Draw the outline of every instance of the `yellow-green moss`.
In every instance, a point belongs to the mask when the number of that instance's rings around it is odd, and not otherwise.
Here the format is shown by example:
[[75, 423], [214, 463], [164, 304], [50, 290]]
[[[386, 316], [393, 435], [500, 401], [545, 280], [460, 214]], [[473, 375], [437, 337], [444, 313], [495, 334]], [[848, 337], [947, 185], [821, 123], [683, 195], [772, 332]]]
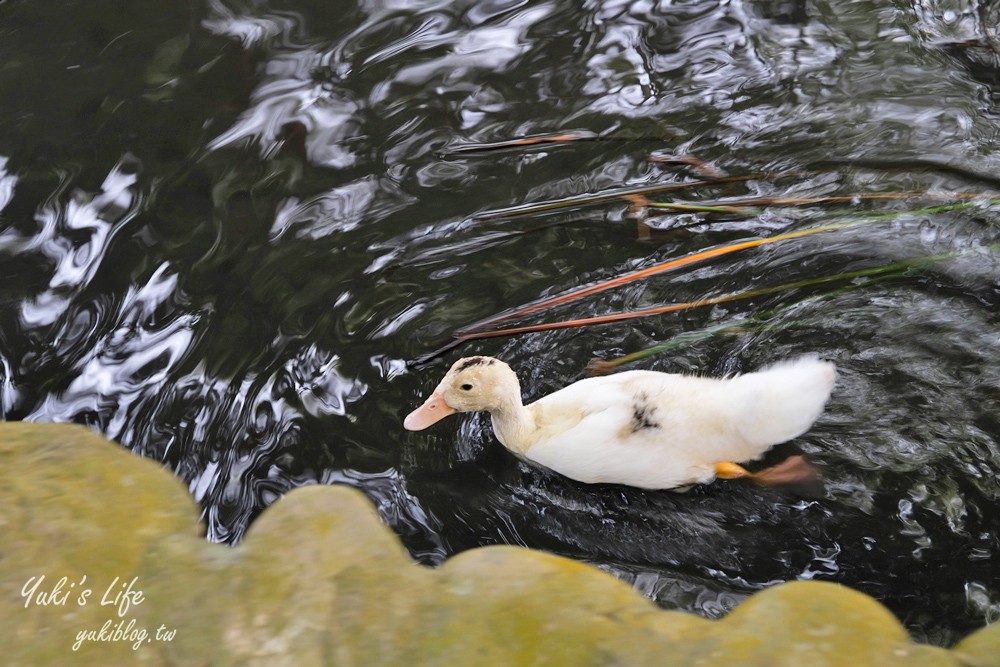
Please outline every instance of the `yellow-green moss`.
[[1000, 625], [991, 625], [976, 632], [966, 638], [953, 648], [954, 652], [964, 660], [964, 664], [977, 667], [985, 667], [989, 665], [1000, 665]]
[[[0, 614], [4, 664], [127, 665], [625, 665], [878, 665], [1000, 665], [1000, 635], [991, 627], [974, 634], [951, 651], [915, 644], [888, 610], [867, 596], [833, 584], [799, 582], [777, 586], [757, 594], [719, 622], [662, 610], [611, 575], [566, 559], [512, 547], [490, 547], [462, 553], [435, 571], [414, 564], [362, 494], [345, 487], [310, 487], [294, 491], [266, 511], [237, 549], [209, 543], [199, 536], [196, 507], [181, 484], [156, 464], [132, 455], [81, 427], [3, 423], [0, 428]], [[42, 575], [52, 584], [62, 575], [77, 583], [84, 574], [94, 591], [87, 604], [27, 605], [22, 590], [30, 577]], [[83, 642], [77, 651], [70, 650], [79, 631], [98, 628], [109, 619], [147, 629], [148, 638], [134, 651], [130, 642]], [[135, 578], [144, 598], [120, 617], [113, 606], [100, 606], [100, 597], [116, 577], [123, 583]], [[159, 627], [177, 632], [171, 642], [155, 639]]]

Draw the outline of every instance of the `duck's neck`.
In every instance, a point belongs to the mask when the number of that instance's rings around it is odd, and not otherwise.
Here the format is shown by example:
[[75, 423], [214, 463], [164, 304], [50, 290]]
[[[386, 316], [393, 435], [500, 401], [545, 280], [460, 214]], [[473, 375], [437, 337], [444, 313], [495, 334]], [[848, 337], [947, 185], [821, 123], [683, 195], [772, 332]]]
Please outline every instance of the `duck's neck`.
[[518, 391], [490, 411], [494, 431], [498, 439], [504, 446], [515, 454], [523, 456], [528, 449], [533, 443], [533, 435], [536, 429], [534, 417], [531, 411], [523, 405]]

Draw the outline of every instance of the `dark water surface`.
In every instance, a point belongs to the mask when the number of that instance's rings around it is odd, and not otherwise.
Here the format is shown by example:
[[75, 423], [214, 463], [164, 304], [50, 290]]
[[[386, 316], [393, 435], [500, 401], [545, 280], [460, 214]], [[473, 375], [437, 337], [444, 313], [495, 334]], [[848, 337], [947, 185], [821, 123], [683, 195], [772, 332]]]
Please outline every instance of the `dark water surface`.
[[[708, 297], [943, 253], [961, 254], [906, 277], [803, 302], [828, 288], [804, 288], [628, 323], [472, 343], [417, 372], [406, 362], [436, 347], [455, 329], [510, 307], [628, 270], [739, 239], [768, 236], [837, 219], [830, 207], [780, 207], [718, 219], [654, 216], [655, 234], [640, 233], [623, 201], [520, 218], [478, 219], [485, 210], [626, 186], [697, 179], [690, 169], [648, 162], [652, 154], [693, 155], [729, 175], [802, 168], [824, 160], [854, 160], [853, 166], [687, 194], [690, 201], [736, 195], [823, 196], [881, 192], [997, 193], [997, 181], [954, 170], [917, 169], [916, 159], [996, 176], [1000, 162], [1000, 3], [939, 0], [695, 0], [687, 2], [467, 2], [214, 0], [154, 3], [5, 1], [0, 4], [0, 401], [4, 419], [84, 423], [176, 472], [204, 508], [209, 539], [237, 543], [258, 513], [294, 486], [339, 483], [363, 489], [418, 560], [431, 565], [479, 544], [522, 544], [590, 562], [631, 582], [663, 606], [718, 617], [758, 589], [786, 579], [823, 579], [860, 589], [886, 603], [920, 639], [946, 645], [1000, 615], [1000, 448], [1000, 287], [997, 258], [1000, 207], [983, 202], [952, 211], [918, 213], [746, 251], [590, 298], [528, 321], [575, 317]], [[841, 377], [826, 415], [797, 445], [823, 473], [826, 489], [810, 494], [721, 482], [683, 494], [581, 484], [523, 465], [496, 443], [483, 416], [455, 418], [418, 435], [403, 432], [400, 419], [430, 391], [450, 362], [468, 352], [502, 356], [520, 373], [528, 399], [582, 377], [591, 357], [611, 358], [802, 302], [772, 317], [771, 328], [747, 327], [693, 340], [634, 367], [725, 375], [810, 351], [837, 362]], [[457, 145], [568, 130], [592, 132], [607, 140], [483, 153], [453, 153]], [[915, 211], [928, 202], [859, 201], [836, 210]], [[906, 168], [874, 169], [872, 159]]]

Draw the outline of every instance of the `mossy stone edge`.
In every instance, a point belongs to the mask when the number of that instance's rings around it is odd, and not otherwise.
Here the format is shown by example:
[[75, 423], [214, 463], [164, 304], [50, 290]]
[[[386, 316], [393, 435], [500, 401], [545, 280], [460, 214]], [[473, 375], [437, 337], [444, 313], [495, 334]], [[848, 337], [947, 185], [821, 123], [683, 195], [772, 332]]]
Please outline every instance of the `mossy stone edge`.
[[[267, 509], [236, 549], [204, 541], [198, 509], [187, 489], [167, 471], [78, 425], [0, 423], [0, 640], [7, 665], [623, 665], [840, 665], [975, 666], [1000, 665], [1000, 629], [987, 626], [948, 650], [914, 643], [890, 611], [868, 596], [835, 584], [811, 581], [782, 584], [757, 593], [720, 621], [710, 621], [686, 613], [663, 611], [627, 585], [594, 568], [548, 554], [507, 546], [480, 548], [457, 555], [438, 569], [416, 566], [361, 492], [342, 486], [300, 487]], [[79, 632], [98, 631], [108, 623], [104, 640], [79, 640]], [[39, 604], [63, 576], [67, 579], [47, 604]], [[31, 584], [46, 576], [31, 595]]]

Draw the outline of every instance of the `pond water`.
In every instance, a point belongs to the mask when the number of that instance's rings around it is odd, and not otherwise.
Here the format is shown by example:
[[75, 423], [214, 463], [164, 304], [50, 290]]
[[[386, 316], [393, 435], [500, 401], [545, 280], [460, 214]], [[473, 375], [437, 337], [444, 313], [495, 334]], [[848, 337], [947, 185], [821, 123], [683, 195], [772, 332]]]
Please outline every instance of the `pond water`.
[[[783, 580], [820, 579], [849, 585], [883, 601], [920, 640], [946, 645], [1000, 615], [1000, 485], [1000, 284], [997, 259], [1000, 207], [985, 199], [957, 208], [949, 195], [997, 193], [1000, 135], [1000, 5], [965, 0], [720, 0], [605, 2], [207, 0], [178, 3], [63, 2], [58, 13], [42, 2], [0, 1], [0, 406], [4, 419], [84, 423], [177, 473], [202, 505], [209, 539], [237, 544], [258, 514], [290, 489], [308, 484], [347, 484], [365, 492], [418, 561], [434, 565], [463, 550], [489, 544], [522, 544], [593, 564], [633, 584], [664, 607], [719, 617], [755, 591]], [[415, 435], [400, 425], [456, 357], [476, 353], [502, 357], [519, 372], [527, 400], [584, 377], [588, 361], [636, 352], [661, 343], [674, 347], [626, 366], [720, 376], [809, 352], [836, 362], [841, 375], [827, 411], [811, 431], [793, 443], [822, 472], [823, 488], [791, 491], [723, 481], [680, 494], [581, 484], [520, 463], [496, 442], [483, 416], [462, 416]], [[408, 363], [447, 342], [452, 331], [508, 308], [698, 250], [854, 218], [862, 211], [890, 215], [856, 226], [745, 250], [590, 297], [525, 321], [542, 322], [689, 301], [952, 253], [894, 279], [805, 286], [642, 320], [470, 342], [417, 369]], [[482, 215], [495, 209], [640, 186], [700, 180], [708, 170], [735, 176], [790, 170], [796, 174], [649, 197], [661, 201], [707, 202], [736, 197], [848, 197], [835, 205], [764, 206], [742, 213], [649, 212], [645, 225], [620, 198], [515, 217]], [[571, 130], [592, 140], [466, 152], [466, 146]], [[944, 199], [863, 199], [860, 194], [926, 192]], [[696, 168], [650, 161], [656, 155], [696, 156]]]

